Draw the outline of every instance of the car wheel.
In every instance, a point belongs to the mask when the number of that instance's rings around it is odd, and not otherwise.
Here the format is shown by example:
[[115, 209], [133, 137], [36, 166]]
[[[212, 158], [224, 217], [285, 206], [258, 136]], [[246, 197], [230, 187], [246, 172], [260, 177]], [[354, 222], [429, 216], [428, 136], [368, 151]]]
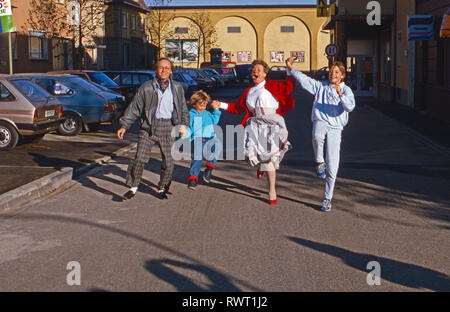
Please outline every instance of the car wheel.
[[77, 115], [72, 113], [63, 114], [63, 117], [65, 117], [65, 120], [59, 125], [58, 132], [62, 135], [69, 136], [73, 136], [77, 135], [81, 132], [82, 128], [82, 119]]
[[0, 150], [4, 150], [5, 151], [13, 149], [16, 146], [19, 139], [19, 135], [17, 131], [13, 126], [8, 123], [0, 121]]

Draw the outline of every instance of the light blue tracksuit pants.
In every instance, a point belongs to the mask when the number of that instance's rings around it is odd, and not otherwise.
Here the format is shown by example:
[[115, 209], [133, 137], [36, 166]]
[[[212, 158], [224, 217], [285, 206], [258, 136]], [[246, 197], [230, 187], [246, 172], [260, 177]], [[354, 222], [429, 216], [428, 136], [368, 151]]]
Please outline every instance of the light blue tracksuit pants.
[[339, 167], [340, 155], [340, 146], [342, 129], [330, 127], [327, 123], [319, 121], [315, 121], [313, 125], [312, 140], [315, 156], [316, 163], [320, 163], [324, 162], [324, 144], [325, 146], [326, 179], [325, 194], [325, 199], [332, 200], [334, 188]]

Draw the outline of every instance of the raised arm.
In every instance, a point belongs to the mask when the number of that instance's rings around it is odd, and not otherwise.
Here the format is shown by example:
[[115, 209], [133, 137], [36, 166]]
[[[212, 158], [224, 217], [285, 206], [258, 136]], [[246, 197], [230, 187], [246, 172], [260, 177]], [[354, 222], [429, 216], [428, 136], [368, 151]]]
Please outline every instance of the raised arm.
[[288, 70], [295, 80], [299, 82], [299, 83], [305, 90], [314, 95], [317, 93], [321, 85], [321, 82], [311, 78], [300, 71], [297, 70], [293, 68], [293, 64], [295, 59], [294, 57], [291, 57], [286, 60], [286, 65], [288, 69]]

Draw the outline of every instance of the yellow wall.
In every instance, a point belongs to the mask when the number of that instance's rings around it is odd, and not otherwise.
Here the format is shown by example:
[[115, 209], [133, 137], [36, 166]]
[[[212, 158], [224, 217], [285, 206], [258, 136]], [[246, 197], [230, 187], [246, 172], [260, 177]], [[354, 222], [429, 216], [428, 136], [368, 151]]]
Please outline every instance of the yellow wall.
[[[290, 51], [304, 51], [304, 62], [297, 62], [295, 67], [301, 70], [310, 70], [311, 47], [311, 43], [309, 31], [302, 21], [295, 17], [288, 16], [284, 16], [275, 19], [268, 25], [264, 35], [264, 59], [270, 66], [277, 65], [285, 65], [285, 60], [290, 56]], [[272, 59], [270, 55], [272, 51], [284, 51], [284, 60], [281, 62], [271, 62]], [[294, 32], [281, 32], [281, 26], [294, 26]]]
[[[270, 64], [270, 51], [276, 48], [276, 51], [284, 51], [286, 56], [292, 51], [305, 51], [305, 63], [295, 63], [296, 67], [306, 70], [314, 70], [326, 65], [327, 59], [322, 50], [329, 42], [329, 36], [323, 34], [319, 35], [321, 27], [327, 17], [316, 18], [316, 7], [310, 7], [223, 7], [213, 8], [170, 8], [174, 11], [176, 16], [188, 17], [193, 14], [202, 11], [209, 13], [212, 21], [216, 28], [218, 40], [214, 47], [220, 48], [224, 51], [232, 51], [232, 61], [237, 61], [237, 51], [252, 51], [252, 59], [261, 58]], [[295, 27], [295, 33], [280, 33], [280, 26], [292, 26], [292, 22]], [[227, 33], [227, 26], [241, 26], [241, 34]], [[205, 61], [200, 57], [200, 62]], [[287, 21], [290, 24], [284, 25]], [[206, 61], [210, 61], [208, 56]]]
[[[215, 46], [220, 47], [223, 51], [227, 51], [231, 52], [231, 61], [235, 62], [239, 65], [238, 58], [238, 52], [243, 51], [251, 53], [252, 60], [256, 58], [257, 52], [257, 41], [256, 34], [254, 29], [250, 23], [244, 19], [240, 17], [226, 17], [218, 22], [215, 26], [218, 38], [217, 42]], [[227, 26], [237, 26], [241, 27], [241, 33], [227, 33]]]

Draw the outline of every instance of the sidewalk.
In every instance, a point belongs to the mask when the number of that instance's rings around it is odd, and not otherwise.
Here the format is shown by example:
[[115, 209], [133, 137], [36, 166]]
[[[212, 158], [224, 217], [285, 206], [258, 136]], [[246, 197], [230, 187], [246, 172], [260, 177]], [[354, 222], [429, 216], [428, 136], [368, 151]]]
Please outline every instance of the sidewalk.
[[394, 104], [389, 102], [377, 101], [370, 99], [359, 98], [357, 100], [378, 110], [388, 116], [417, 131], [432, 140], [450, 149], [450, 123], [439, 120], [428, 115], [427, 114], [415, 111], [409, 108], [398, 104]]
[[[297, 108], [285, 117], [294, 149], [286, 155], [277, 174], [278, 205], [267, 205], [266, 181], [256, 179], [256, 170], [242, 161], [228, 160], [218, 161], [212, 184], [200, 184], [195, 192], [185, 187], [189, 168], [189, 161], [177, 162], [169, 200], [160, 200], [155, 195], [155, 186], [159, 177], [160, 159], [152, 159], [146, 167], [139, 192], [132, 200], [122, 201], [121, 195], [126, 192], [125, 177], [131, 151], [88, 173], [64, 192], [30, 204], [19, 213], [0, 220], [0, 271], [2, 291], [29, 290], [56, 291], [375, 291], [450, 291], [449, 274], [450, 199], [448, 191], [450, 184], [450, 160], [439, 148], [417, 136], [406, 127], [369, 106], [357, 106], [343, 134], [341, 165], [337, 181], [332, 211], [328, 213], [319, 212], [319, 207], [323, 198], [324, 182], [315, 177], [312, 158], [310, 109], [312, 102], [306, 94], [296, 92]], [[74, 288], [65, 284], [65, 267], [68, 261], [79, 261], [82, 269], [82, 285]], [[379, 262], [381, 267], [381, 286], [367, 285], [368, 264], [371, 260]], [[226, 124], [235, 117], [224, 113], [220, 124]]]

